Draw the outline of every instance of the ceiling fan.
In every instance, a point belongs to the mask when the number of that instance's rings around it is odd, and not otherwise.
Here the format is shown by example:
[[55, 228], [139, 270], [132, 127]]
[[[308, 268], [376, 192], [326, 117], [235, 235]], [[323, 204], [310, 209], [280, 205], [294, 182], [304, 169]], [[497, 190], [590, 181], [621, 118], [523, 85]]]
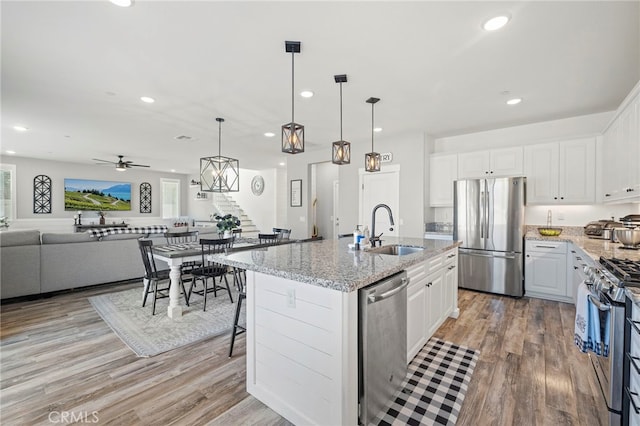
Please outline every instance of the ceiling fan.
[[93, 158], [92, 160], [102, 162], [97, 164], [103, 165], [106, 163], [115, 164], [117, 171], [124, 171], [129, 168], [134, 167], [150, 167], [149, 165], [135, 164], [131, 161], [123, 161], [123, 155], [118, 155], [118, 161], [116, 162], [106, 160], [98, 159]]

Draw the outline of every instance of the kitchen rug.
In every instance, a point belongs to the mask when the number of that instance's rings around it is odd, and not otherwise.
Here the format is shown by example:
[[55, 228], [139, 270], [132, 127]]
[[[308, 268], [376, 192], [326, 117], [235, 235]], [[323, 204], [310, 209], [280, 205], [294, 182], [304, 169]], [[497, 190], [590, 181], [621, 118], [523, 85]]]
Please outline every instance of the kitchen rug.
[[[139, 288], [90, 297], [89, 301], [97, 312], [121, 340], [139, 357], [150, 357], [183, 346], [215, 336], [225, 334], [230, 335], [238, 296], [238, 292], [230, 279], [230, 285], [234, 302], [232, 304], [226, 291], [219, 291], [216, 298], [211, 292], [207, 297], [207, 310], [203, 311], [203, 296], [192, 295], [189, 307], [185, 306], [182, 296], [180, 302], [183, 306], [183, 316], [177, 319], [172, 319], [167, 316], [168, 298], [157, 299], [156, 314], [152, 315], [152, 294], [148, 297], [146, 306], [142, 308], [142, 281]], [[240, 322], [244, 323], [244, 303]]]
[[396, 425], [455, 425], [474, 369], [479, 356], [479, 351], [456, 345], [452, 343], [436, 339], [431, 339], [414, 358], [408, 367], [409, 371], [401, 389], [380, 416], [372, 423], [379, 426]]

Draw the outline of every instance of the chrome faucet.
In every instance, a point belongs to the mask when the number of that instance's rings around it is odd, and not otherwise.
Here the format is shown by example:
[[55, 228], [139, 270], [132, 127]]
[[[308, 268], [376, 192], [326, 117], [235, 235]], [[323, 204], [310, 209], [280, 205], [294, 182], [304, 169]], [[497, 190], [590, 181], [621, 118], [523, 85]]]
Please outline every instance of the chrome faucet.
[[376, 211], [381, 207], [387, 210], [389, 216], [390, 226], [389, 231], [393, 231], [394, 220], [393, 217], [392, 212], [389, 206], [385, 204], [378, 204], [373, 208], [372, 213], [372, 222], [370, 242], [372, 247], [375, 247], [376, 240], [381, 244], [380, 235], [381, 237], [382, 233], [376, 237], [375, 233], [375, 221]]

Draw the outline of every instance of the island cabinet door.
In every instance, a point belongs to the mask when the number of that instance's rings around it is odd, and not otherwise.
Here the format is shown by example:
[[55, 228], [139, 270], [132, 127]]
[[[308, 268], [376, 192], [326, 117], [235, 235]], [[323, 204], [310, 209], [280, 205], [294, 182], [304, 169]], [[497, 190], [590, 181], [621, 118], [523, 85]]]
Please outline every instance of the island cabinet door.
[[416, 282], [409, 286], [407, 293], [408, 297], [407, 306], [407, 363], [410, 363], [426, 342], [426, 329], [425, 306], [425, 294], [426, 294], [424, 282]]
[[428, 339], [432, 336], [443, 321], [444, 305], [444, 275], [442, 270], [439, 271], [427, 277], [425, 300], [427, 339]]
[[427, 341], [426, 332], [425, 300], [426, 290], [427, 266], [426, 261], [408, 268], [406, 271], [409, 282], [407, 293], [407, 364], [411, 361], [424, 345]]

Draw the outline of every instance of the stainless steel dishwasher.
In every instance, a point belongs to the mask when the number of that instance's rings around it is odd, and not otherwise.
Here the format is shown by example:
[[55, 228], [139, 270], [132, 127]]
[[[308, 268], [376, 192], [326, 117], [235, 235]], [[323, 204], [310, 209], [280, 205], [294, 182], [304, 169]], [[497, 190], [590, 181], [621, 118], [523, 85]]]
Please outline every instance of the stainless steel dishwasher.
[[404, 271], [359, 290], [359, 319], [358, 328], [359, 350], [359, 423], [366, 426], [382, 411], [399, 388], [407, 373], [407, 287], [409, 280]]

